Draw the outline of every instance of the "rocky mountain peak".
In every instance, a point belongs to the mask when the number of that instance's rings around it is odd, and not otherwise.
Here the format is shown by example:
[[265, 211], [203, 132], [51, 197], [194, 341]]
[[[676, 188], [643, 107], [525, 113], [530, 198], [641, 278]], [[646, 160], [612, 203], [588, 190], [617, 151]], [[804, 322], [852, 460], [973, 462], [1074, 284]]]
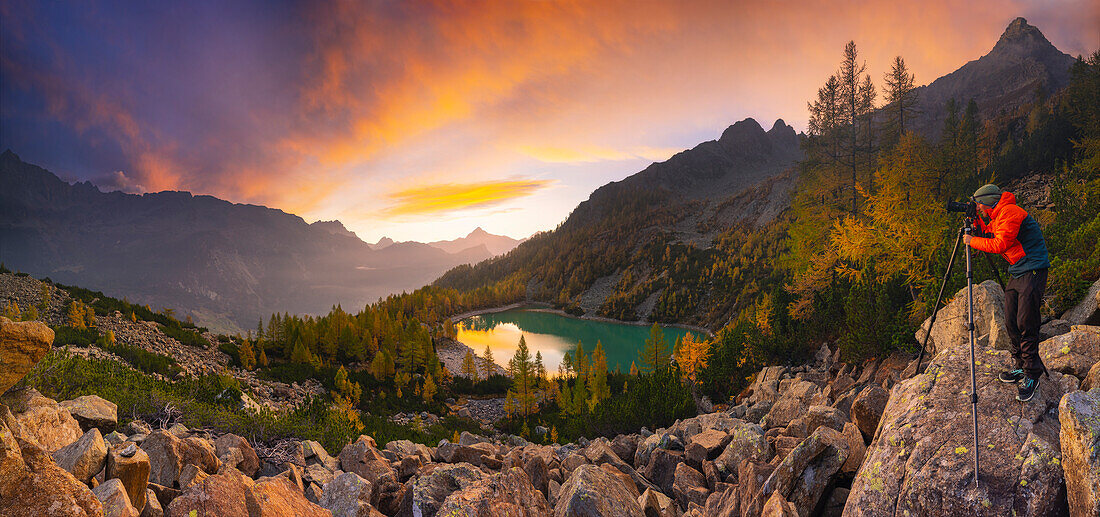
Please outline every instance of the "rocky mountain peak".
[[727, 128], [722, 134], [718, 141], [736, 140], [748, 137], [760, 135], [764, 133], [763, 128], [752, 118], [747, 118], [737, 122]]
[[991, 54], [1003, 53], [1026, 54], [1041, 54], [1053, 51], [1060, 54], [1060, 53], [1038, 28], [1027, 23], [1026, 19], [1017, 16], [1007, 27], [992, 50]]
[[479, 226], [469, 233], [466, 237], [478, 237], [485, 236], [489, 235], [489, 233]]

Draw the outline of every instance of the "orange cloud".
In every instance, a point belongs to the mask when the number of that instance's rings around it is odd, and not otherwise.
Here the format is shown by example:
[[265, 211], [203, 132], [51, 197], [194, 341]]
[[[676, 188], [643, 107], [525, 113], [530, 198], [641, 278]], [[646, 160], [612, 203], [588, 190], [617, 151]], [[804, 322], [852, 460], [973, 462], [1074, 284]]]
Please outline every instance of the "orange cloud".
[[644, 159], [650, 161], [664, 161], [674, 154], [683, 150], [682, 148], [660, 148], [640, 146], [622, 150], [591, 145], [561, 146], [563, 147], [521, 145], [516, 148], [521, 153], [543, 162], [552, 163], [589, 163], [594, 162]]
[[381, 211], [382, 216], [386, 218], [436, 214], [483, 208], [498, 205], [508, 201], [530, 195], [553, 184], [552, 180], [531, 180], [520, 180], [489, 181], [473, 183], [459, 183], [440, 184], [410, 188], [390, 193], [387, 197], [397, 203]]

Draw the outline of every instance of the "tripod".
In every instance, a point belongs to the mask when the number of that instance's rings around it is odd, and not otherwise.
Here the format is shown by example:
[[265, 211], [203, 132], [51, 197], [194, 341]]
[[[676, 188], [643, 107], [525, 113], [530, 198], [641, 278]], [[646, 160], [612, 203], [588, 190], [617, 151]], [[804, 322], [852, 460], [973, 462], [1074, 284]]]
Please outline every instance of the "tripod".
[[[967, 328], [969, 333], [970, 355], [970, 376], [971, 386], [970, 397], [972, 408], [974, 435], [973, 451], [974, 457], [974, 482], [977, 487], [979, 465], [978, 446], [977, 407], [978, 397], [976, 391], [975, 360], [975, 333], [973, 303], [973, 273], [970, 247], [966, 246], [965, 254], [968, 303], [968, 315]], [[957, 236], [937, 298], [927, 332], [924, 338], [916, 366], [916, 373], [920, 373], [920, 367], [943, 297], [957, 253], [964, 236], [973, 234], [973, 221], [972, 217], [967, 217], [965, 223], [958, 231]], [[985, 255], [991, 268], [995, 273], [999, 283], [1003, 284], [999, 273], [989, 256]]]

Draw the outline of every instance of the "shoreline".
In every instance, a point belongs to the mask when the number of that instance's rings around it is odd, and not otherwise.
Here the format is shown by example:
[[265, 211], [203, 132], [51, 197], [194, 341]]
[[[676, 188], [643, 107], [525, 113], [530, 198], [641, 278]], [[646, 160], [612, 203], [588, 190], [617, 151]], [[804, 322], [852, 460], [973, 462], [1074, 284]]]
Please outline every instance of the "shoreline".
[[[564, 317], [601, 322], [628, 325], [650, 327], [656, 322], [624, 321], [606, 317], [585, 315], [579, 316], [573, 315], [559, 309], [553, 309], [549, 303], [543, 302], [525, 301], [501, 306], [470, 311], [448, 318], [456, 323], [466, 318], [481, 315], [522, 308], [527, 308], [533, 312], [545, 312], [559, 315]], [[657, 323], [663, 327], [673, 327], [703, 333], [709, 338], [715, 335], [712, 331], [703, 327], [684, 324], [669, 324]]]

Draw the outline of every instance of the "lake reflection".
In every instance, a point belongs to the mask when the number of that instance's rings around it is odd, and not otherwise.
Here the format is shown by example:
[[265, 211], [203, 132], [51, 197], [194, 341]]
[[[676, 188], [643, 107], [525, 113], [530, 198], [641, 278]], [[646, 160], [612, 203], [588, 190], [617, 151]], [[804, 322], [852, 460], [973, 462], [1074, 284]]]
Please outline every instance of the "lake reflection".
[[[533, 357], [537, 351], [541, 353], [548, 372], [555, 375], [565, 353], [574, 351], [579, 340], [583, 344], [586, 354], [591, 354], [598, 339], [602, 344], [607, 356], [608, 368], [613, 371], [618, 367], [626, 373], [649, 337], [650, 327], [581, 319], [544, 311], [528, 309], [513, 309], [505, 311], [469, 317], [458, 322], [458, 340], [472, 348], [480, 355], [488, 345], [492, 351], [496, 363], [505, 367], [514, 354], [521, 335], [524, 336]], [[689, 331], [676, 327], [662, 327], [669, 347]]]

